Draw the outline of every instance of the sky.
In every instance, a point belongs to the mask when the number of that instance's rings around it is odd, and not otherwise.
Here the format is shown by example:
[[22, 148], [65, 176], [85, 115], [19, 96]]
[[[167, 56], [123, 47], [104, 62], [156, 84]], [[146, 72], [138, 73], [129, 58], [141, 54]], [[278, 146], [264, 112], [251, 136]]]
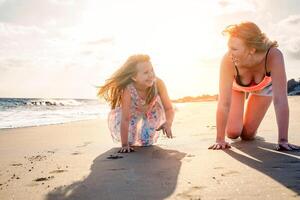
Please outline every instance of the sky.
[[25, 98], [96, 98], [96, 88], [104, 83], [116, 69], [120, 67], [130, 55], [140, 53], [149, 55], [156, 73], [166, 84], [170, 97], [173, 99], [185, 96], [196, 96], [206, 94], [218, 94], [219, 62], [227, 49], [227, 38], [220, 33], [226, 26], [244, 21], [254, 21], [270, 39], [278, 41], [280, 49], [284, 55], [288, 79], [295, 78], [300, 78], [300, 1], [296, 0], [112, 0], [108, 1], [102, 0], [0, 0], [0, 97]]

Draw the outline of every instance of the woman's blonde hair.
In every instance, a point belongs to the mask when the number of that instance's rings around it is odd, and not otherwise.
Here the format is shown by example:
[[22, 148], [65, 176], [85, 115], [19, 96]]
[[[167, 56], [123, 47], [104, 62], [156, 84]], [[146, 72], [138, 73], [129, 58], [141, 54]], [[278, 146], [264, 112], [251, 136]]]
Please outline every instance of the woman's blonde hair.
[[239, 24], [230, 25], [225, 28], [222, 33], [224, 34], [228, 34], [230, 36], [236, 37], [242, 39], [248, 47], [252, 47], [259, 51], [259, 52], [268, 50], [271, 47], [278, 47], [277, 41], [271, 41], [260, 29], [255, 23], [251, 22], [243, 22]]
[[[121, 97], [124, 90], [127, 85], [133, 82], [132, 76], [133, 78], [137, 73], [137, 64], [143, 62], [150, 62], [150, 58], [148, 55], [138, 54], [137, 55], [133, 55], [129, 57], [125, 63], [107, 80], [103, 86], [99, 87], [98, 94], [99, 97], [104, 97], [104, 99], [110, 103], [112, 110], [116, 107], [121, 105]], [[149, 104], [156, 94], [156, 87], [154, 83], [153, 86], [149, 88], [147, 92], [146, 103]]]

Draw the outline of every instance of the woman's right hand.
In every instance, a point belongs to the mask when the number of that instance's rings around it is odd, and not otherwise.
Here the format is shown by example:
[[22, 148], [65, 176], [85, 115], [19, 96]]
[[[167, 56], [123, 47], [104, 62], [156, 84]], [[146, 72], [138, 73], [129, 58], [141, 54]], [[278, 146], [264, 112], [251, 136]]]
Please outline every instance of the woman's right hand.
[[119, 149], [118, 153], [130, 153], [135, 151], [133, 148], [128, 145], [124, 146], [122, 146], [120, 150]]
[[230, 144], [228, 142], [224, 141], [220, 142], [217, 142], [208, 148], [209, 149], [216, 150], [220, 150], [224, 149], [231, 148]]

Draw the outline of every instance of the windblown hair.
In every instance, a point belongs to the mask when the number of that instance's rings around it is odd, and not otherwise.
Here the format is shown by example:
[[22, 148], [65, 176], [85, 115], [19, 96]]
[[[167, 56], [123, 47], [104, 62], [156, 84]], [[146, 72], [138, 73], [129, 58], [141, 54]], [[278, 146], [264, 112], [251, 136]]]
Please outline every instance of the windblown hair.
[[277, 41], [271, 41], [260, 29], [255, 23], [251, 22], [243, 22], [239, 24], [230, 25], [225, 28], [222, 33], [226, 35], [226, 34], [230, 36], [236, 37], [242, 39], [248, 47], [252, 47], [256, 49], [256, 50], [260, 52], [268, 50], [271, 47], [278, 47]]
[[[133, 78], [137, 73], [137, 64], [143, 62], [150, 62], [150, 58], [148, 55], [138, 54], [130, 56], [124, 64], [108, 79], [106, 81], [104, 85], [99, 87], [98, 94], [99, 97], [103, 97], [105, 100], [109, 102], [112, 109], [117, 108], [115, 107], [121, 106], [121, 100], [122, 94], [127, 85], [133, 82]], [[153, 84], [153, 86], [148, 89], [147, 94], [146, 100], [146, 104], [149, 104], [157, 93], [155, 84]]]

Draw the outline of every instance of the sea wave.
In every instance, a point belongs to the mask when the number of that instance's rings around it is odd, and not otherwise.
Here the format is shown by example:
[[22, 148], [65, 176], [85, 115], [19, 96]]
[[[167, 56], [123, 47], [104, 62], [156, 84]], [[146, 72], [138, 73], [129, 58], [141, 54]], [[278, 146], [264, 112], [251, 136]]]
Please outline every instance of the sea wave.
[[1, 98], [0, 101], [0, 129], [24, 127], [45, 125], [54, 124], [64, 123], [74, 121], [78, 121], [83, 120], [100, 118], [101, 119], [105, 119], [110, 109], [108, 105], [97, 100], [83, 99], [21, 99], [17, 98], [13, 99], [5, 99]]

